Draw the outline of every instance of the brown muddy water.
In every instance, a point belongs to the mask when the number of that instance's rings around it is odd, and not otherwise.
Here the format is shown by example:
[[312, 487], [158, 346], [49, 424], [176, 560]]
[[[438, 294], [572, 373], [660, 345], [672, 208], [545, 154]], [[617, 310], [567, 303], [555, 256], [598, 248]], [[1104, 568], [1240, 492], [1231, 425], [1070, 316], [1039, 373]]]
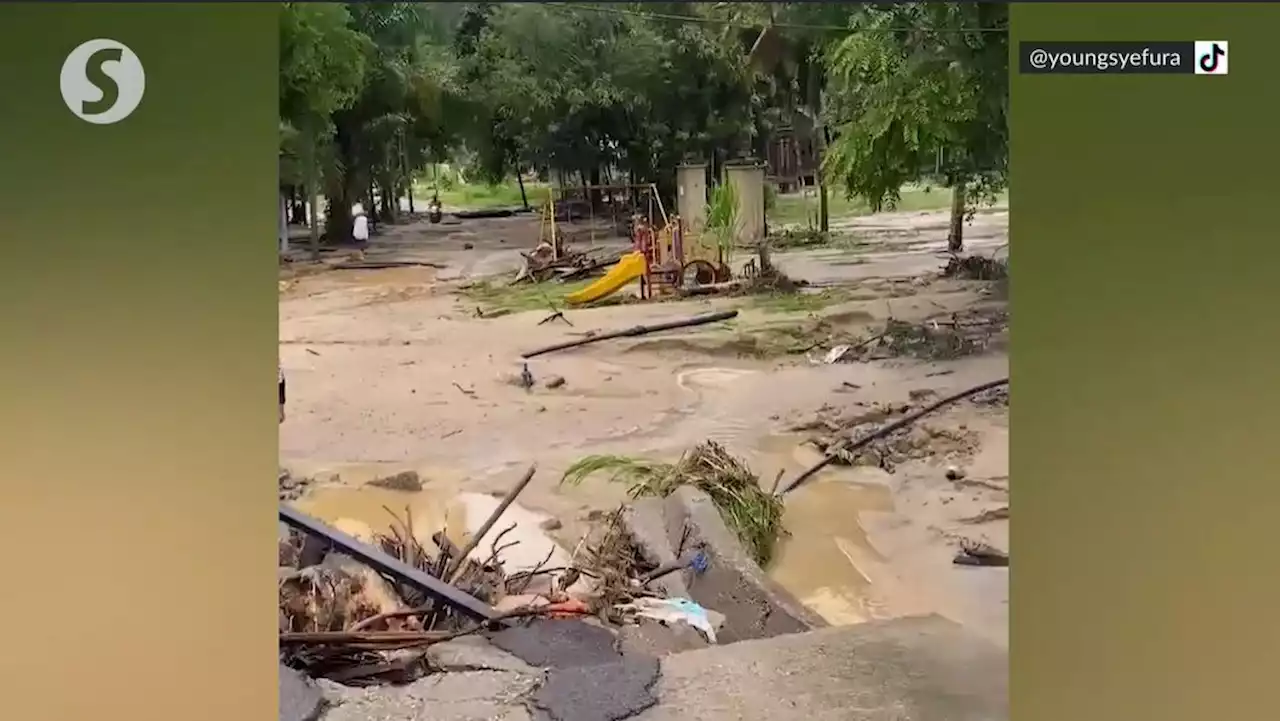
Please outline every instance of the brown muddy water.
[[[893, 501], [889, 489], [850, 469], [830, 469], [822, 472], [802, 487], [788, 494], [783, 522], [786, 530], [774, 560], [766, 570], [768, 576], [829, 623], [837, 626], [858, 623], [877, 618], [870, 567], [886, 562], [874, 549], [860, 521], [864, 513], [893, 511]], [[821, 458], [820, 453], [796, 436], [774, 436], [764, 439], [747, 458], [763, 482], [769, 486], [781, 470], [785, 482]]]
[[409, 516], [416, 531], [430, 533], [450, 526], [457, 527], [461, 522], [457, 515], [461, 509], [452, 500], [452, 494], [429, 490], [414, 492], [397, 491], [368, 486], [335, 486], [323, 486], [294, 503], [297, 508], [308, 515], [331, 524], [346, 520], [367, 526], [370, 530], [382, 533], [389, 532], [398, 519], [403, 520]]

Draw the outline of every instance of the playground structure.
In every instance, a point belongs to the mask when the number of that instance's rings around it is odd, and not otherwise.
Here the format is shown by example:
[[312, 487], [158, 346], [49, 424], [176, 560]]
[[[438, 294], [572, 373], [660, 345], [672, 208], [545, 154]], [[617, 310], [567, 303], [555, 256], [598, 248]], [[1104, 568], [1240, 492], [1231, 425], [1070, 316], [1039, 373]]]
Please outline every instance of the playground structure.
[[[644, 214], [652, 224], [655, 217], [666, 217], [654, 184], [605, 184], [578, 186], [550, 190], [540, 210], [539, 246], [554, 250], [553, 260], [559, 260], [567, 246], [585, 244], [593, 249], [601, 238], [601, 221], [608, 220], [610, 231], [603, 233], [604, 237], [630, 236], [638, 207], [645, 206]], [[567, 230], [564, 224], [572, 224], [577, 220], [586, 221], [586, 230]], [[607, 212], [597, 215], [596, 208], [603, 205]]]
[[[677, 170], [678, 214], [669, 216], [654, 184], [581, 186], [582, 195], [607, 193], [614, 228], [621, 226], [619, 206], [631, 212], [628, 225], [632, 248], [605, 275], [586, 287], [565, 297], [567, 302], [578, 305], [601, 300], [638, 280], [641, 299], [648, 300], [688, 289], [728, 282], [734, 277], [729, 264], [732, 244], [757, 241], [763, 233], [763, 170], [758, 166], [725, 167], [725, 181], [734, 184], [743, 207], [729, 232], [734, 243], [723, 243], [705, 229], [707, 190], [706, 165], [682, 165]], [[537, 255], [556, 261], [564, 255], [568, 243], [557, 219], [566, 193], [558, 203], [554, 190], [543, 207]], [[591, 222], [590, 245], [596, 245], [595, 205], [587, 196], [587, 219]], [[618, 191], [625, 193], [633, 202], [619, 204]], [[564, 203], [565, 217], [572, 217], [571, 205]], [[644, 212], [637, 211], [642, 203]]]

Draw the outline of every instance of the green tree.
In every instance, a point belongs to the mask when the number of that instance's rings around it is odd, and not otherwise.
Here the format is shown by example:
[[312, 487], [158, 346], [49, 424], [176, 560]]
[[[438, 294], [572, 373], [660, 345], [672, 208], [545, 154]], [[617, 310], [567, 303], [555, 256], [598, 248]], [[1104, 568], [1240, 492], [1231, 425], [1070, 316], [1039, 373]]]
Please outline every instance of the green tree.
[[458, 68], [449, 45], [453, 25], [462, 17], [450, 3], [350, 3], [351, 29], [368, 39], [364, 60], [368, 70], [355, 102], [334, 112], [336, 159], [329, 169], [327, 196], [329, 200], [326, 233], [334, 243], [350, 239], [352, 226], [351, 207], [362, 199], [369, 213], [394, 222], [400, 196], [408, 193], [414, 172], [422, 168], [433, 150], [448, 144], [450, 128], [444, 113], [449, 95], [455, 92]]
[[674, 166], [691, 155], [720, 161], [752, 136], [755, 105], [750, 86], [742, 72], [744, 57], [726, 52], [694, 8], [682, 3], [632, 3], [595, 6], [499, 5], [474, 13], [465, 38], [456, 44], [465, 47], [469, 95], [477, 108], [476, 136], [467, 141], [482, 155], [482, 164], [491, 177], [500, 176], [515, 166], [546, 168], [555, 177], [596, 184], [607, 170], [616, 169], [634, 183], [654, 182], [674, 196]]
[[[814, 153], [820, 164], [824, 158], [828, 134], [824, 122], [824, 104], [826, 80], [825, 54], [836, 37], [830, 29], [845, 25], [853, 14], [860, 10], [860, 3], [734, 3], [714, 3], [713, 11], [733, 23], [726, 34], [734, 42], [746, 48], [751, 67], [769, 81], [765, 85], [768, 105], [777, 111], [777, 123], [793, 125], [800, 115], [813, 130]], [[819, 201], [818, 221], [820, 232], [829, 232], [828, 185], [820, 171], [816, 179]]]
[[792, 83], [752, 72], [749, 67], [749, 26], [726, 33], [715, 6], [684, 3], [550, 4], [380, 2], [337, 4], [286, 3], [282, 25], [282, 173], [299, 176], [313, 198], [322, 183], [328, 204], [326, 236], [333, 243], [350, 238], [352, 205], [362, 200], [370, 212], [394, 221], [400, 196], [412, 197], [412, 177], [421, 169], [449, 158], [474, 158], [483, 178], [494, 182], [532, 168], [563, 183], [595, 184], [621, 176], [633, 184], [656, 183], [667, 201], [674, 199], [674, 169], [682, 160], [709, 160], [715, 169], [741, 154], [763, 154], [765, 138], [784, 108], [799, 104], [788, 99]]
[[311, 218], [310, 250], [317, 258], [319, 253], [319, 227], [317, 221], [317, 197], [322, 173], [320, 155], [333, 136], [332, 116], [355, 102], [364, 80], [366, 55], [370, 47], [368, 39], [347, 27], [350, 17], [345, 5], [287, 2], [282, 7], [280, 29], [280, 96], [282, 171], [293, 171], [305, 190]]
[[902, 185], [934, 176], [954, 191], [948, 246], [954, 253], [962, 249], [964, 219], [978, 202], [992, 200], [1007, 183], [1008, 7], [992, 3], [933, 2], [869, 7], [852, 17], [850, 34], [826, 52], [828, 116], [836, 135], [823, 162], [827, 175], [842, 180], [849, 194], [864, 197], [875, 211], [897, 202]]

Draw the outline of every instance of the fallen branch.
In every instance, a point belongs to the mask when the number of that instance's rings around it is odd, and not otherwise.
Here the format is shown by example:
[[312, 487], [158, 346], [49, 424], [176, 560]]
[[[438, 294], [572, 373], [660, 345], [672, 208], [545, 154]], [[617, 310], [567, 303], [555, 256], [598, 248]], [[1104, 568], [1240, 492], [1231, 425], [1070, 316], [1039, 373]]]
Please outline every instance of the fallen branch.
[[549, 562], [558, 548], [553, 545], [549, 550], [547, 556], [533, 568], [531, 572], [521, 578], [521, 584], [517, 590], [513, 587], [510, 579], [508, 579], [508, 589], [512, 591], [516, 594], [522, 594], [526, 592], [532, 581]]
[[410, 267], [426, 267], [436, 269], [446, 269], [446, 265], [436, 263], [416, 261], [355, 261], [335, 264], [330, 268], [344, 270], [363, 270], [386, 269]]
[[449, 566], [444, 576], [451, 583], [455, 580], [458, 573], [468, 555], [475, 549], [481, 540], [492, 528], [518, 496], [527, 486], [532, 479], [536, 471], [536, 464], [529, 467], [522, 478], [506, 495], [488, 518], [459, 552], [458, 556]]
[[994, 521], [1010, 519], [1010, 511], [1008, 506], [1003, 506], [998, 508], [986, 510], [981, 513], [974, 516], [961, 519], [962, 523], [978, 525]]
[[558, 319], [562, 321], [571, 327], [573, 327], [573, 325], [564, 315], [562, 311], [556, 310], [554, 313], [539, 321], [538, 325], [544, 325]]
[[961, 478], [952, 482], [958, 487], [981, 487], [993, 491], [1003, 493], [1008, 493], [1009, 489], [1007, 485], [995, 482], [994, 480], [976, 479], [965, 479]]
[[[285, 632], [279, 634], [279, 644], [284, 645], [338, 645], [346, 647], [366, 647], [372, 650], [387, 650], [425, 645], [451, 640], [483, 631], [500, 621], [566, 611], [551, 609], [545, 606], [531, 606], [497, 614], [486, 621], [479, 622], [461, 630], [444, 632], [440, 631], [347, 631]], [[406, 617], [430, 613], [431, 607], [424, 607], [387, 614], [385, 618], [396, 617]]]
[[[332, 631], [328, 632], [286, 632], [279, 635], [280, 644], [335, 645], [402, 646], [439, 642], [445, 640], [454, 635], [450, 632], [406, 631]], [[411, 612], [404, 615], [416, 615]]]
[[854, 451], [909, 425], [925, 416], [954, 403], [987, 390], [1008, 384], [1008, 377], [999, 380], [987, 382], [941, 399], [932, 404], [885, 425], [850, 443], [836, 443], [829, 448], [827, 454], [822, 460], [800, 473], [796, 479], [782, 489], [778, 495], [784, 495], [799, 487], [839, 458], [838, 452], [849, 452]]
[[971, 541], [962, 541], [960, 550], [953, 560], [954, 565], [970, 566], [1005, 567], [1009, 565], [1009, 554], [984, 543]]
[[393, 683], [408, 683], [418, 678], [427, 671], [425, 650], [407, 657], [379, 662], [353, 666], [323, 674], [324, 678], [345, 685], [376, 678]]
[[616, 254], [612, 257], [604, 260], [595, 261], [585, 266], [574, 269], [561, 275], [559, 279], [563, 282], [579, 279], [596, 272], [614, 265], [621, 260], [622, 254]]
[[702, 325], [732, 319], [738, 315], [738, 310], [711, 313], [680, 320], [646, 326], [642, 325], [618, 331], [593, 335], [589, 337], [561, 343], [524, 353], [521, 357], [527, 359], [553, 352], [564, 350], [606, 340], [628, 337], [636, 337], [658, 332]]

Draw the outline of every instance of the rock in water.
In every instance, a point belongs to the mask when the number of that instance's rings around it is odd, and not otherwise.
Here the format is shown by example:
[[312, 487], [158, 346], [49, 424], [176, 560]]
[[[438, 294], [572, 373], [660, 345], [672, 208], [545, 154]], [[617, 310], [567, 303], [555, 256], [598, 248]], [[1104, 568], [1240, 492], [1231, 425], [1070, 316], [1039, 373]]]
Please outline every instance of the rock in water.
[[286, 468], [278, 467], [278, 499], [284, 501], [291, 501], [300, 498], [311, 484], [311, 479], [295, 476]]
[[413, 471], [405, 471], [389, 476], [380, 478], [370, 481], [367, 485], [391, 490], [407, 492], [417, 492], [423, 490], [423, 483], [418, 473]]

